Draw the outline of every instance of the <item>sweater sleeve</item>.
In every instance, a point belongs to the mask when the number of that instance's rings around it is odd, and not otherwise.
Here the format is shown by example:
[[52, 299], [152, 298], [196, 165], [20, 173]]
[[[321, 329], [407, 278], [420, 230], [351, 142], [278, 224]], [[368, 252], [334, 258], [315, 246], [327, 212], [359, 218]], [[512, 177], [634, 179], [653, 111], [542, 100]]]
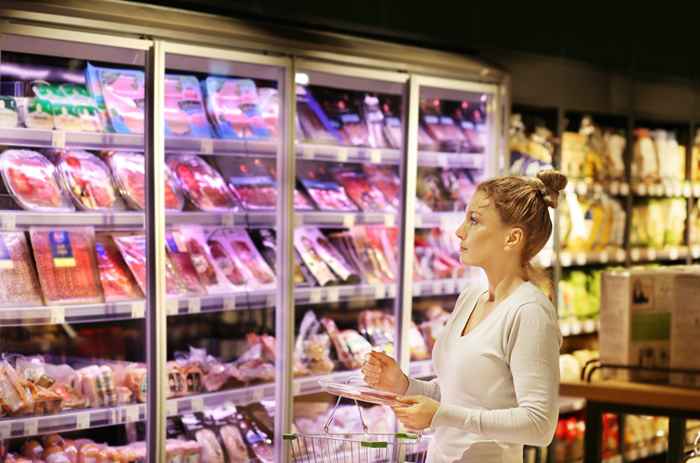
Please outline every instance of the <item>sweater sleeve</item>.
[[436, 378], [430, 381], [426, 381], [409, 378], [409, 385], [405, 395], [421, 395], [426, 396], [440, 402], [441, 394], [439, 384]]
[[499, 441], [536, 446], [546, 446], [551, 442], [556, 428], [558, 413], [559, 366], [558, 366], [561, 337], [558, 325], [552, 314], [547, 313], [552, 310], [539, 303], [532, 302], [521, 306], [516, 314], [506, 343], [507, 355], [514, 385], [517, 407], [508, 409], [486, 410], [473, 409], [449, 404], [441, 404], [433, 419], [432, 426], [444, 426], [460, 428], [468, 432], [479, 434], [485, 438]]

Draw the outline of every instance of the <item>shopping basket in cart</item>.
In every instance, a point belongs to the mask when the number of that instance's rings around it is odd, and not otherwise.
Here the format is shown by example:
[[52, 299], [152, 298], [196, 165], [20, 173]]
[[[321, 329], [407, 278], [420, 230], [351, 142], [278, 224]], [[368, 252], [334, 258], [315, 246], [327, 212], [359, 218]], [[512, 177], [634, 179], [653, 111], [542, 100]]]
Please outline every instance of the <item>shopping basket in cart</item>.
[[[284, 435], [283, 438], [291, 455], [291, 461], [297, 463], [409, 463], [424, 463], [426, 455], [425, 443], [421, 435], [406, 433], [370, 433], [357, 399], [353, 399], [359, 414], [363, 433], [332, 433], [328, 431], [342, 398], [339, 394], [336, 403], [323, 427], [323, 432], [312, 434], [301, 433]], [[323, 385], [325, 390], [332, 390], [327, 385]]]

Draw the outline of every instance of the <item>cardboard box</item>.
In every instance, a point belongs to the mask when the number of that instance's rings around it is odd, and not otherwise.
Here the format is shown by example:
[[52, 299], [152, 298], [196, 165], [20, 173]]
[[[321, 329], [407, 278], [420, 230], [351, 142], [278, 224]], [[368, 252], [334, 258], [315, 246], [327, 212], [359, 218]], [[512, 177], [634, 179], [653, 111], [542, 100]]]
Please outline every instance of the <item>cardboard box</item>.
[[[600, 348], [602, 363], [665, 368], [700, 368], [700, 320], [700, 271], [691, 267], [667, 267], [654, 269], [631, 269], [603, 273], [601, 293]], [[669, 380], [669, 373], [629, 370], [604, 370], [605, 377], [622, 380], [664, 382]], [[687, 377], [680, 379], [674, 375], [674, 381], [688, 381]]]

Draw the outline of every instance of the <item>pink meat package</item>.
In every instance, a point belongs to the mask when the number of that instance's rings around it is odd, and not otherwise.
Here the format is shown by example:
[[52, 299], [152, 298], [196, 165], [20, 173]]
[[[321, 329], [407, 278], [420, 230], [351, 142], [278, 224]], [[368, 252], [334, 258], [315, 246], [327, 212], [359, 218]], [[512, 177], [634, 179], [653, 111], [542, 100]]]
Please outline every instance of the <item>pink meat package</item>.
[[61, 229], [34, 227], [29, 230], [40, 283], [46, 304], [79, 303], [101, 303], [103, 299], [95, 255], [95, 239], [94, 230], [89, 227], [78, 227]]
[[246, 210], [255, 211], [271, 211], [275, 210], [277, 203], [277, 188], [276, 183], [270, 172], [264, 162], [259, 159], [253, 160], [239, 160], [234, 168], [234, 173], [229, 180], [229, 185], [236, 199]]
[[111, 302], [127, 300], [140, 299], [144, 297], [142, 292], [121, 255], [117, 246], [112, 237], [109, 233], [101, 232], [96, 234], [96, 254], [101, 284], [106, 302]]
[[335, 172], [335, 176], [338, 181], [345, 189], [350, 198], [365, 212], [396, 212], [394, 206], [388, 202], [381, 190], [374, 184], [370, 183], [366, 177], [360, 172], [350, 169], [339, 169]]
[[206, 290], [207, 294], [218, 294], [229, 293], [235, 289], [234, 285], [229, 280], [224, 272], [219, 266], [216, 259], [214, 257], [208, 244], [208, 239], [210, 232], [203, 227], [198, 225], [184, 225], [176, 228], [172, 233], [176, 236], [178, 236], [182, 246], [186, 248], [193, 267], [198, 277], [201, 284]]
[[200, 157], [195, 155], [177, 155], [170, 157], [167, 161], [168, 165], [174, 172], [189, 200], [200, 210], [211, 212], [230, 211], [236, 209], [236, 203], [228, 186], [220, 174], [213, 167]]
[[99, 211], [124, 209], [124, 204], [114, 184], [109, 167], [99, 158], [93, 154], [86, 151], [74, 150], [67, 150], [58, 155], [57, 166], [66, 189], [71, 195], [76, 205], [83, 210], [92, 210]]
[[321, 211], [334, 211], [355, 212], [359, 210], [358, 208], [348, 196], [346, 191], [343, 186], [334, 181], [329, 173], [324, 166], [313, 163], [300, 165], [300, 180], [309, 195]]
[[210, 233], [207, 240], [211, 254], [219, 267], [235, 287], [241, 289], [255, 289], [272, 288], [275, 284], [275, 275], [255, 246], [246, 230], [242, 228], [219, 228]]
[[37, 277], [31, 253], [24, 232], [1, 232], [0, 237], [0, 307], [42, 305], [41, 289]]

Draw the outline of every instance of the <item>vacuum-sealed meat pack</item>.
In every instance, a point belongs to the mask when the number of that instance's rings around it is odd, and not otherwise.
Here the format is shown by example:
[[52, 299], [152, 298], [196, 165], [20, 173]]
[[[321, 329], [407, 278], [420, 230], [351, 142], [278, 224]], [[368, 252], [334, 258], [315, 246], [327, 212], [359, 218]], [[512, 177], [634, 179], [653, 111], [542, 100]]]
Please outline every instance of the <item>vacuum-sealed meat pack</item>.
[[379, 98], [375, 95], [365, 95], [363, 102], [363, 117], [368, 129], [368, 146], [375, 148], [387, 148], [388, 146], [384, 136], [384, 130], [385, 126], [384, 121], [384, 115], [380, 108]]
[[[276, 265], [276, 232], [272, 229], [260, 229], [251, 231], [251, 236], [257, 247], [273, 271], [275, 271]], [[314, 278], [306, 267], [302, 262], [298, 252], [295, 252], [295, 262], [293, 268], [293, 281], [295, 285], [301, 286], [305, 286], [313, 284]]]
[[104, 210], [117, 210], [125, 208], [123, 202], [114, 185], [109, 167], [99, 158], [91, 153], [84, 151], [64, 151], [58, 155], [57, 167], [66, 190], [70, 193], [74, 202], [80, 209], [97, 211]]
[[[360, 278], [358, 272], [342, 255], [331, 243], [328, 238], [318, 229], [307, 227], [299, 230], [304, 230], [301, 234], [300, 240], [308, 240], [316, 253], [328, 266], [339, 279], [344, 283], [360, 283]], [[306, 242], [301, 244], [306, 247]]]
[[177, 155], [167, 158], [168, 166], [172, 169], [189, 200], [198, 208], [203, 211], [213, 212], [234, 210], [236, 206], [234, 198], [225, 182], [219, 173], [201, 157], [194, 155]]
[[60, 229], [35, 227], [30, 229], [30, 235], [40, 283], [46, 304], [77, 303], [97, 303], [103, 300], [95, 257], [95, 243], [94, 230], [89, 227], [80, 227]]
[[106, 301], [110, 302], [137, 299], [142, 299], [144, 296], [136, 281], [132, 275], [111, 235], [104, 232], [98, 232], [95, 238], [95, 242], [97, 262], [103, 293]]
[[98, 67], [88, 63], [86, 70], [86, 82], [90, 91], [95, 98], [98, 108], [105, 111], [108, 116], [111, 129], [118, 133], [127, 133], [142, 134], [144, 130], [145, 84], [144, 72], [136, 70]]
[[308, 163], [300, 166], [300, 180], [306, 191], [315, 203], [319, 210], [326, 211], [335, 211], [355, 212], [359, 209], [348, 196], [345, 190], [342, 186], [332, 179], [330, 173], [325, 170], [325, 167], [312, 163]]
[[211, 232], [198, 225], [182, 225], [173, 230], [173, 234], [181, 241], [180, 245], [185, 247], [200, 283], [206, 290], [207, 294], [218, 294], [231, 292], [234, 288], [214, 258], [207, 243], [208, 237]]
[[165, 98], [164, 102], [165, 130], [166, 136], [211, 137], [211, 132], [204, 104], [200, 85], [198, 79], [191, 75], [183, 75], [165, 74]]
[[309, 142], [325, 144], [338, 144], [342, 138], [337, 129], [333, 126], [323, 110], [314, 97], [309, 88], [302, 86], [297, 86], [297, 107], [298, 121], [302, 132], [302, 136], [305, 142]]
[[260, 112], [257, 89], [254, 81], [250, 79], [237, 79], [209, 76], [204, 82], [207, 109], [218, 133], [221, 138], [236, 139], [262, 139], [270, 137], [270, 132]]
[[184, 284], [187, 293], [192, 294], [201, 295], [206, 294], [206, 289], [200, 280], [200, 276], [195, 267], [190, 256], [188, 244], [185, 235], [179, 230], [166, 231], [166, 247], [168, 258], [171, 263], [178, 278]]
[[0, 156], [0, 169], [7, 189], [12, 197], [22, 209], [38, 212], [70, 212], [75, 210], [70, 199], [59, 181], [55, 166], [44, 156], [35, 151], [23, 150], [6, 150]]
[[275, 283], [275, 275], [256, 248], [245, 229], [241, 228], [221, 228], [210, 233], [208, 240], [210, 251], [212, 256], [231, 284], [238, 288], [253, 289], [272, 287]]
[[34, 306], [42, 304], [41, 290], [37, 277], [33, 259], [24, 232], [1, 232], [0, 237], [0, 307]]
[[279, 91], [274, 88], [264, 87], [262, 88], [258, 88], [259, 109], [266, 128], [267, 128], [272, 138], [276, 138], [278, 134], [279, 114]]
[[401, 185], [397, 170], [393, 167], [373, 164], [363, 164], [362, 167], [368, 182], [383, 193], [385, 199], [392, 211], [398, 211], [400, 204]]
[[275, 180], [267, 169], [264, 163], [259, 160], [238, 160], [234, 173], [229, 179], [229, 186], [239, 204], [241, 204], [246, 210], [255, 211], [272, 211], [276, 209], [277, 201], [277, 188]]
[[328, 265], [317, 251], [313, 240], [314, 236], [308, 233], [308, 229], [299, 227], [294, 230], [294, 245], [303, 262], [311, 273], [320, 286], [334, 285], [338, 283], [338, 279], [331, 270]]
[[369, 212], [395, 212], [396, 210], [392, 204], [388, 202], [381, 190], [375, 184], [368, 182], [368, 179], [360, 172], [353, 169], [341, 168], [336, 170], [335, 177], [339, 183], [343, 186], [348, 195], [362, 211]]
[[[105, 154], [112, 171], [116, 186], [130, 208], [137, 210], [145, 210], [145, 168], [143, 155], [139, 153], [127, 152], [114, 152]], [[180, 211], [184, 206], [184, 198], [178, 182], [170, 168], [166, 165], [165, 198], [165, 208], [171, 211]]]

